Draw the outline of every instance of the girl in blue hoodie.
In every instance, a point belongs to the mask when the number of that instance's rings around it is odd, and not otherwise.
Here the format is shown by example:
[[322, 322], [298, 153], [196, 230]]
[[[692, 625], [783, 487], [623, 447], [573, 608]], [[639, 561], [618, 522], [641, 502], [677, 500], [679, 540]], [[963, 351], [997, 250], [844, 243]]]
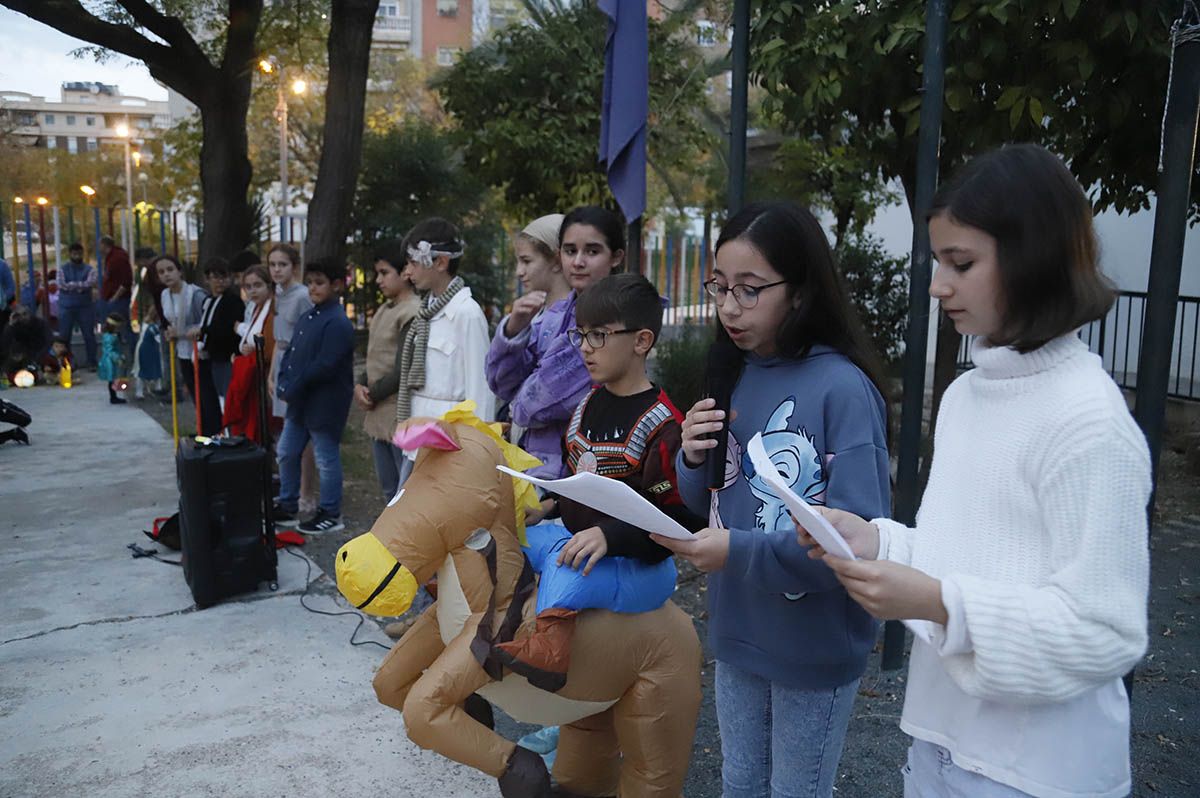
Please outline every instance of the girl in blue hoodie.
[[[709, 645], [716, 659], [716, 704], [722, 744], [724, 798], [830, 796], [858, 683], [877, 632], [871, 617], [850, 598], [832, 571], [795, 544], [795, 528], [785, 507], [756, 473], [744, 451], [751, 438], [760, 432], [769, 456], [795, 492], [814, 504], [886, 513], [890, 509], [887, 416], [872, 349], [840, 285], [825, 233], [809, 211], [788, 202], [751, 204], [731, 219], [715, 244], [716, 269], [705, 286], [717, 306], [719, 324], [710, 363], [726, 362], [733, 386], [728, 423], [712, 398], [699, 401], [686, 415], [677, 467], [680, 493], [692, 512], [709, 514], [709, 526], [690, 541], [653, 538], [708, 573]], [[728, 435], [722, 485], [710, 491], [704, 460], [718, 433]]]

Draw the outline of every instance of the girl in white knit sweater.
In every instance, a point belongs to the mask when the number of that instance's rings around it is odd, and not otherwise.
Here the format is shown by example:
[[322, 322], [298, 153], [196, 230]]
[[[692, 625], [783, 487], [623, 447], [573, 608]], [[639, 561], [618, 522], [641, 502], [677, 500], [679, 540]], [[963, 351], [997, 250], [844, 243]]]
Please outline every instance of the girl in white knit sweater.
[[1062, 161], [1040, 147], [1016, 144], [976, 158], [936, 195], [929, 217], [931, 244], [939, 263], [930, 291], [960, 333], [978, 337], [971, 353], [976, 367], [949, 386], [937, 416], [933, 465], [914, 530], [889, 519], [864, 520], [847, 512], [821, 509], [861, 559], [847, 560], [827, 555], [801, 527], [798, 540], [832, 568], [851, 596], [877, 618], [917, 620], [901, 728], [914, 738], [904, 772], [905, 796], [1120, 797], [1130, 793], [1128, 700], [1121, 679], [1143, 655], [1147, 642], [1148, 547], [1146, 509], [1151, 487], [1148, 448], [1117, 387], [1075, 331], [1108, 311], [1114, 293], [1099, 272], [1090, 204]]

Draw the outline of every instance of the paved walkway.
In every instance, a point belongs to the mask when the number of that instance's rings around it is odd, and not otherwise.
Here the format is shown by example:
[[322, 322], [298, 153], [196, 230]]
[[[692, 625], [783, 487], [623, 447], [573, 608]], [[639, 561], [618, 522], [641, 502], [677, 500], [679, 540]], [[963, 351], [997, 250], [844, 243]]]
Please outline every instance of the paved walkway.
[[[379, 796], [434, 798], [499, 794], [493, 780], [419, 749], [406, 739], [399, 714], [377, 704], [369, 682], [384, 650], [374, 645], [351, 647], [348, 642], [355, 620], [309, 614], [300, 605], [308, 561], [281, 553], [279, 592], [260, 591], [196, 612], [180, 568], [130, 556], [129, 543], [151, 544], [141, 533], [155, 516], [170, 515], [177, 500], [172, 441], [156, 423], [134, 407], [110, 407], [104, 386], [91, 377], [87, 385], [67, 391], [52, 387], [4, 393], [32, 414], [32, 447], [0, 446], [0, 796]], [[305, 599], [320, 609], [338, 609], [327, 594]], [[372, 622], [357, 637], [388, 642]], [[326, 579], [314, 565], [312, 579]]]

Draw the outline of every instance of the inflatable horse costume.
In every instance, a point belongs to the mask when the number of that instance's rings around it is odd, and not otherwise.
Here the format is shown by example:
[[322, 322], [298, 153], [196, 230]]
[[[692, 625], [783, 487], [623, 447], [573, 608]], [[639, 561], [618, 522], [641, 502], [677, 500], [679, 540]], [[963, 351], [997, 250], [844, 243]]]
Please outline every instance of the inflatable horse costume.
[[[498, 463], [525, 470], [538, 462], [502, 440], [495, 429], [477, 420], [466, 403], [437, 421], [414, 419], [401, 426], [396, 437], [407, 448], [421, 448], [412, 475], [369, 532], [347, 543], [337, 554], [336, 567], [339, 589], [357, 607], [379, 615], [399, 615], [411, 605], [418, 585], [438, 576], [438, 597], [387, 654], [373, 682], [379, 701], [401, 711], [411, 741], [497, 778], [503, 798], [538, 798], [542, 796], [620, 796], [628, 798], [678, 798], [687, 772], [700, 698], [701, 649], [691, 620], [672, 603], [642, 614], [619, 614], [603, 610], [581, 611], [574, 634], [566, 685], [555, 694], [534, 688], [524, 677], [504, 669], [493, 650], [498, 643], [525, 636], [532, 630], [537, 584], [521, 548], [527, 484], [495, 470]], [[499, 736], [481, 721], [479, 695], [522, 722], [562, 726], [554, 769], [555, 791], [541, 757]]]

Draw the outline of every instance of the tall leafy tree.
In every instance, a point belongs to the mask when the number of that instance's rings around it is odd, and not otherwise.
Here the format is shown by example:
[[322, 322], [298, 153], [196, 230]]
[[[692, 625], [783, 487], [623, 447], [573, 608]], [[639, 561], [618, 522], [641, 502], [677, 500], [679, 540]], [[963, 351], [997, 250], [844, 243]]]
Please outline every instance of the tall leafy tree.
[[[466, 161], [487, 184], [501, 188], [510, 213], [523, 219], [580, 203], [612, 203], [604, 172], [597, 161], [607, 20], [592, 3], [528, 3], [532, 24], [511, 26], [498, 33], [492, 41], [466, 53], [433, 82], [457, 128]], [[673, 170], [687, 171], [710, 145], [708, 135], [693, 110], [703, 105], [706, 64], [685, 37], [672, 34], [679, 26], [649, 21], [650, 77], [648, 159], [655, 173], [668, 179]]]
[[[946, 81], [941, 156], [943, 174], [971, 155], [1013, 140], [1041, 143], [1065, 158], [1097, 207], [1128, 211], [1145, 208], [1156, 183], [1159, 137], [1169, 62], [1169, 28], [1180, 7], [1174, 0], [1090, 0], [958, 0], [952, 7], [946, 46]], [[773, 107], [794, 131], [828, 144], [849, 143], [881, 165], [885, 178], [899, 178], [911, 203], [915, 184], [925, 3], [920, 0], [837, 0], [821, 3], [779, 0], [761, 5], [752, 26], [752, 68]], [[1200, 218], [1200, 180], [1193, 188], [1193, 218]]]

